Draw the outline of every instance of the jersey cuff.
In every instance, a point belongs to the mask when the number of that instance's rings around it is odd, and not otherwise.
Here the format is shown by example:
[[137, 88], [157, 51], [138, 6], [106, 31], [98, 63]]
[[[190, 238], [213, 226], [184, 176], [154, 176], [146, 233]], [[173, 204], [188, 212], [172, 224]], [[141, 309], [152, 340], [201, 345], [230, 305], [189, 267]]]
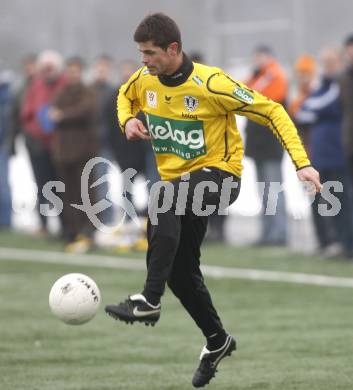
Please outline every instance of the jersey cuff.
[[128, 117], [125, 121], [125, 122], [121, 124], [122, 131], [125, 133], [125, 127], [127, 123], [130, 119], [134, 118], [134, 116], [132, 115]]
[[312, 165], [310, 164], [303, 166], [296, 169], [296, 171], [300, 171], [299, 170], [309, 167], [312, 167]]

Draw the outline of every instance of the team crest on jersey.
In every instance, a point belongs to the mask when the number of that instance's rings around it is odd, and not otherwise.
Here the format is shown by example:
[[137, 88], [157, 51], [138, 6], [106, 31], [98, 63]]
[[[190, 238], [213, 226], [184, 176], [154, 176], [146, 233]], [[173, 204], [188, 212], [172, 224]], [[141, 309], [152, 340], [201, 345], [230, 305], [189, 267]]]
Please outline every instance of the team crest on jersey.
[[198, 106], [199, 102], [195, 97], [191, 96], [184, 96], [184, 102], [186, 109], [190, 112], [192, 112], [196, 110]]
[[157, 92], [153, 91], [151, 91], [147, 90], [146, 93], [147, 102], [148, 106], [152, 108], [156, 108], [157, 106]]

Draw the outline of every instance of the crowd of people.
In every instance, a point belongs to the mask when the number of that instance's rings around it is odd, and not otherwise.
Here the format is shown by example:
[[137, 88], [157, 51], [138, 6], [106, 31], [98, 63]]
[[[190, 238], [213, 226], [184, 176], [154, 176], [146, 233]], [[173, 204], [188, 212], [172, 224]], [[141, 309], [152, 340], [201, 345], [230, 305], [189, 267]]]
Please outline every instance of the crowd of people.
[[[352, 193], [352, 182], [353, 178], [352, 161], [353, 149], [352, 145], [353, 125], [352, 109], [353, 105], [353, 93], [352, 89], [353, 71], [353, 36], [349, 36], [344, 43], [343, 51], [332, 48], [326, 48], [321, 51], [317, 65], [311, 56], [300, 57], [295, 66], [297, 87], [297, 94], [289, 106], [289, 111], [302, 135], [308, 153], [312, 163], [319, 171], [323, 182], [327, 184], [337, 182], [342, 183], [342, 188], [336, 190], [335, 195], [339, 201], [341, 208], [338, 213], [329, 217], [323, 216], [320, 212], [320, 205], [328, 202], [321, 195], [317, 195], [312, 205], [312, 214], [317, 239], [321, 253], [329, 257], [339, 255], [349, 258], [353, 256]], [[321, 70], [320, 74], [316, 74], [318, 66]]]
[[[48, 217], [39, 211], [39, 205], [47, 203], [41, 190], [47, 182], [58, 180], [65, 184], [65, 191], [56, 193], [63, 201], [63, 211], [60, 215], [61, 238], [67, 240], [67, 251], [88, 251], [93, 243], [94, 227], [85, 213], [69, 205], [81, 203], [81, 174], [86, 162], [93, 157], [99, 156], [117, 162], [122, 171], [132, 167], [149, 181], [149, 186], [159, 179], [151, 145], [146, 141], [128, 142], [119, 127], [116, 115], [116, 101], [119, 84], [125, 83], [140, 65], [128, 60], [119, 64], [119, 83], [113, 83], [114, 60], [108, 55], [100, 55], [89, 68], [89, 81], [85, 78], [88, 68], [81, 57], [72, 57], [65, 62], [60, 54], [49, 49], [37, 55], [29, 55], [22, 61], [22, 84], [14, 90], [5, 72], [0, 72], [0, 228], [11, 228], [11, 190], [9, 184], [9, 159], [15, 152], [16, 138], [19, 134], [24, 138], [34, 176], [38, 189], [38, 214], [40, 221], [40, 231], [43, 236], [48, 235]], [[293, 70], [293, 88], [290, 88], [289, 78], [275, 56], [271, 47], [266, 45], [258, 45], [254, 50], [252, 74], [244, 83], [269, 98], [284, 105], [295, 123], [314, 167], [319, 171], [323, 182], [339, 181], [343, 186], [343, 190], [334, 193], [341, 203], [341, 212], [331, 217], [322, 216], [319, 210], [327, 201], [319, 193], [311, 204], [312, 218], [320, 252], [327, 256], [343, 255], [348, 258], [353, 257], [353, 199], [352, 195], [353, 165], [353, 35], [345, 40], [343, 50], [329, 48], [323, 49], [317, 59], [307, 53], [296, 60]], [[261, 224], [261, 236], [255, 244], [261, 246], [283, 246], [288, 244], [286, 202], [283, 191], [273, 200], [270, 189], [270, 182], [282, 182], [282, 167], [283, 149], [269, 129], [249, 120], [246, 126], [245, 154], [254, 160], [262, 201]], [[209, 239], [224, 240], [224, 215], [210, 218]], [[90, 190], [91, 199], [99, 200], [106, 197], [109, 185], [105, 181]], [[99, 216], [103, 222], [109, 224], [114, 220], [113, 207], [101, 211]], [[98, 164], [91, 182], [107, 173], [107, 164]], [[190, 57], [196, 62], [203, 62], [202, 56], [194, 52]], [[275, 200], [276, 214], [270, 215], [266, 212]], [[147, 210], [140, 210], [140, 215], [145, 215]], [[142, 112], [140, 118], [144, 121]]]
[[[55, 194], [62, 200], [63, 210], [59, 215], [61, 227], [60, 238], [67, 241], [66, 251], [77, 252], [85, 252], [92, 247], [95, 228], [86, 213], [70, 205], [81, 203], [81, 177], [84, 166], [92, 158], [97, 156], [116, 161], [123, 171], [130, 166], [152, 183], [159, 180], [151, 145], [146, 142], [127, 143], [120, 129], [116, 117], [116, 95], [120, 85], [113, 85], [113, 59], [106, 55], [102, 55], [96, 59], [91, 68], [91, 76], [89, 82], [84, 79], [85, 65], [80, 57], [72, 57], [65, 62], [60, 54], [51, 50], [47, 50], [36, 56], [27, 56], [23, 62], [23, 82], [17, 90], [11, 91], [10, 79], [0, 80], [1, 130], [1, 141], [0, 164], [1, 169], [0, 204], [0, 227], [11, 228], [11, 196], [8, 163], [10, 156], [15, 153], [16, 137], [20, 134], [24, 137], [33, 173], [38, 190], [37, 210], [40, 221], [40, 236], [48, 236], [48, 216], [40, 210], [40, 205], [47, 204], [43, 189], [47, 182], [59, 181], [65, 184], [65, 190], [54, 188]], [[99, 163], [89, 178], [89, 195], [92, 204], [107, 196], [109, 182], [103, 181], [99, 186], [92, 186], [96, 179], [107, 174], [107, 164]], [[120, 82], [124, 83], [139, 66], [135, 62], [128, 60], [119, 64]], [[113, 221], [113, 207], [108, 207], [100, 213], [99, 218], [107, 224]]]
[[[245, 83], [250, 87], [260, 92], [267, 97], [284, 105], [298, 129], [307, 152], [313, 165], [320, 173], [322, 182], [332, 191], [339, 202], [341, 209], [329, 216], [323, 215], [321, 205], [329, 206], [327, 200], [319, 193], [311, 204], [312, 218], [318, 245], [318, 252], [327, 257], [343, 256], [351, 259], [353, 255], [353, 201], [352, 194], [353, 172], [352, 168], [353, 142], [353, 91], [352, 87], [353, 73], [353, 35], [345, 40], [343, 50], [328, 47], [321, 51], [317, 60], [312, 56], [306, 54], [298, 58], [294, 66], [294, 94], [289, 94], [289, 83], [285, 72], [276, 59], [270, 47], [262, 44], [255, 49], [253, 74]], [[245, 154], [254, 160], [262, 202], [261, 223], [261, 235], [256, 245], [265, 246], [269, 245], [282, 246], [288, 243], [286, 206], [284, 192], [271, 196], [270, 189], [271, 183], [282, 182], [282, 171], [281, 166], [283, 150], [273, 134], [267, 128], [249, 120], [246, 129], [246, 141]], [[273, 208], [272, 202], [276, 202], [276, 214], [266, 212]], [[341, 186], [336, 187], [337, 181]]]

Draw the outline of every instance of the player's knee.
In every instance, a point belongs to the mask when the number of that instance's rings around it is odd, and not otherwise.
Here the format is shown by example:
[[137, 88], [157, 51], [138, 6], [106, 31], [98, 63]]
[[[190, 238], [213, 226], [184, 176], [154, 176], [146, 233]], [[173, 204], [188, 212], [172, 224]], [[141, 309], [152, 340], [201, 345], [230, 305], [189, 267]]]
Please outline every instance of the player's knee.
[[185, 291], [182, 281], [180, 278], [179, 278], [172, 277], [168, 279], [167, 284], [170, 289], [176, 297], [181, 297], [183, 293], [183, 291]]

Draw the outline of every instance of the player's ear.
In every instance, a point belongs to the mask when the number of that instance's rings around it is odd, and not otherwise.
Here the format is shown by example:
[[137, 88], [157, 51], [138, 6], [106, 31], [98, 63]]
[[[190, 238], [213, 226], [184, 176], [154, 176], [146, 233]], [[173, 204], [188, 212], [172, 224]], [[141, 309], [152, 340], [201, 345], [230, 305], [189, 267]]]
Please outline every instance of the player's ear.
[[179, 48], [179, 44], [176, 42], [172, 42], [172, 43], [168, 45], [167, 50], [168, 54], [175, 56], [177, 55], [179, 51], [178, 52]]

